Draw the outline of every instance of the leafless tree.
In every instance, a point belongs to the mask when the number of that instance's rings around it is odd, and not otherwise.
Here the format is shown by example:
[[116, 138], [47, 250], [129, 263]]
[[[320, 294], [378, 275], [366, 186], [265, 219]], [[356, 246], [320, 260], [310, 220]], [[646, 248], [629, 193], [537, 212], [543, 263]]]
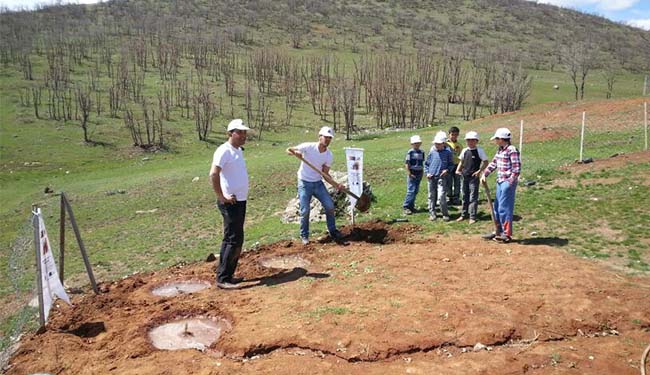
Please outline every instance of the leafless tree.
[[565, 70], [569, 75], [574, 85], [575, 91], [575, 100], [584, 99], [584, 94], [586, 77], [594, 65], [593, 52], [589, 44], [583, 43], [575, 43], [564, 49], [563, 56]]
[[200, 87], [199, 92], [193, 97], [193, 104], [195, 124], [195, 128], [197, 132], [199, 140], [203, 141], [207, 140], [207, 137], [212, 128], [212, 122], [216, 114], [216, 106], [211, 100], [208, 86], [206, 85]]
[[603, 73], [606, 80], [607, 86], [606, 98], [608, 99], [612, 98], [613, 90], [614, 85], [620, 73], [620, 66], [613, 62], [612, 63], [606, 64], [603, 70]]
[[81, 112], [81, 121], [80, 126], [83, 130], [84, 142], [89, 143], [90, 141], [88, 134], [88, 122], [92, 108], [91, 90], [90, 87], [84, 86], [77, 86], [76, 91], [76, 100], [78, 107]]
[[34, 113], [36, 118], [40, 118], [39, 113], [39, 108], [41, 104], [41, 98], [42, 90], [40, 86], [36, 86], [31, 88], [32, 98], [32, 102], [34, 109]]
[[157, 116], [154, 110], [150, 111], [147, 107], [146, 103], [142, 103], [142, 107], [143, 121], [140, 120], [135, 117], [131, 108], [128, 108], [124, 111], [123, 118], [125, 125], [130, 132], [133, 141], [133, 145], [145, 149], [150, 149], [154, 147], [160, 148], [164, 147], [163, 128], [163, 122], [161, 118]]

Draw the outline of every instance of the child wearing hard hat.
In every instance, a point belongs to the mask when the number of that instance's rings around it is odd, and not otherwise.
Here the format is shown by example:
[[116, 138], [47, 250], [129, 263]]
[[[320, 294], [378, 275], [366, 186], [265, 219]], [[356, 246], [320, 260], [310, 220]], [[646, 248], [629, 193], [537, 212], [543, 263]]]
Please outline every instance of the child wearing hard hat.
[[415, 210], [415, 200], [418, 193], [423, 174], [424, 166], [423, 168], [425, 154], [420, 148], [422, 141], [419, 135], [415, 135], [410, 138], [411, 149], [407, 152], [405, 160], [405, 168], [407, 172], [407, 191], [403, 206], [403, 211], [405, 215], [411, 215]]
[[477, 132], [473, 131], [468, 131], [465, 136], [465, 140], [467, 145], [460, 153], [460, 161], [455, 172], [457, 176], [462, 176], [462, 191], [463, 193], [461, 214], [456, 221], [463, 221], [469, 217], [469, 225], [476, 222], [480, 182], [480, 176], [488, 164], [488, 158], [482, 147], [477, 146], [479, 142], [479, 136]]
[[485, 170], [481, 177], [481, 182], [485, 181], [487, 176], [495, 170], [497, 171], [496, 188], [496, 199], [494, 203], [494, 213], [497, 224], [497, 232], [484, 236], [484, 238], [504, 242], [511, 242], [513, 227], [512, 228], [515, 199], [515, 193], [521, 169], [521, 162], [519, 152], [515, 146], [511, 144], [511, 132], [506, 128], [498, 128], [491, 140], [494, 140], [498, 147], [496, 154]]
[[436, 221], [436, 205], [439, 197], [440, 209], [443, 217], [443, 221], [449, 221], [449, 216], [446, 197], [447, 183], [450, 168], [453, 166], [453, 156], [452, 152], [446, 145], [447, 138], [444, 132], [439, 132], [434, 138], [433, 144], [425, 163], [425, 171], [428, 181], [428, 207], [430, 216], [429, 220]]

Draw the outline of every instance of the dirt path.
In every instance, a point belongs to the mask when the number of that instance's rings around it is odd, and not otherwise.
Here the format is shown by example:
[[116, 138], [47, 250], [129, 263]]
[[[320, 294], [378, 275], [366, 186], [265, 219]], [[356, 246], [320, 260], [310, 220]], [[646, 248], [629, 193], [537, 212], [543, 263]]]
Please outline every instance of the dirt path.
[[[212, 287], [199, 292], [172, 297], [155, 297], [150, 290], [171, 280], [214, 280], [214, 263], [199, 263], [138, 275], [102, 286], [105, 294], [74, 297], [74, 310], [63, 304], [52, 311], [47, 333], [25, 337], [6, 374], [45, 372], [56, 374], [187, 374], [272, 373], [297, 374], [317, 373], [512, 374], [528, 373], [541, 374], [638, 374], [641, 353], [650, 340], [650, 279], [620, 275], [545, 245], [498, 244], [467, 237], [455, 241], [451, 250], [448, 238], [434, 237], [418, 243], [407, 243], [412, 226], [397, 228], [379, 222], [364, 224], [353, 236], [356, 240], [346, 247], [329, 244], [298, 245], [285, 242], [242, 255], [239, 273], [247, 279], [242, 290], [224, 291]], [[162, 351], [153, 347], [146, 333], [160, 323], [189, 316], [218, 317], [228, 320], [231, 326], [204, 352], [197, 350]], [[300, 256], [305, 267], [285, 270], [264, 268], [259, 263], [282, 255]], [[481, 350], [476, 343], [488, 346]]]

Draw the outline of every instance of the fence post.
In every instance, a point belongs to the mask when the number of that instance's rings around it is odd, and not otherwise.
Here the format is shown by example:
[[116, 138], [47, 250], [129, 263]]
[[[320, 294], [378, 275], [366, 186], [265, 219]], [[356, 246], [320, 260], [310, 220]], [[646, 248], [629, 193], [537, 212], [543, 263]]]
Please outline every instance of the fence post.
[[60, 228], [59, 247], [60, 251], [59, 272], [59, 276], [62, 286], [64, 282], [64, 271], [65, 237], [65, 217], [66, 219], [65, 210], [65, 205], [64, 201], [63, 192], [61, 193], [60, 208]]
[[43, 287], [42, 280], [41, 257], [40, 234], [40, 224], [38, 211], [37, 207], [33, 204], [32, 209], [33, 217], [32, 222], [34, 230], [34, 242], [36, 253], [36, 266], [37, 288], [37, 295], [39, 303], [39, 313], [40, 331], [45, 327], [45, 313], [44, 308]]
[[648, 151], [648, 102], [644, 102], [643, 105], [643, 127], [645, 130], [645, 150]]
[[582, 162], [583, 160], [583, 153], [584, 137], [585, 125], [586, 111], [583, 111], [582, 118], [581, 134], [580, 143], [579, 162]]
[[520, 132], [519, 147], [519, 151], [520, 155], [522, 154], [523, 142], [524, 123], [524, 122], [522, 119], [520, 122]]

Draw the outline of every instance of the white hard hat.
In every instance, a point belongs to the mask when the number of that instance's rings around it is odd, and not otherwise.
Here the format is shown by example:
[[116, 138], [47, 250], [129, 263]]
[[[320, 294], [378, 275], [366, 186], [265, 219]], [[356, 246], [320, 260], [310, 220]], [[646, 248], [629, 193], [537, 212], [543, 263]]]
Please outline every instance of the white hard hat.
[[445, 143], [447, 140], [447, 136], [445, 132], [443, 131], [439, 131], [434, 137], [434, 139], [432, 143]]
[[227, 130], [228, 132], [236, 130], [250, 130], [244, 123], [242, 119], [233, 119], [228, 125]]
[[415, 135], [410, 137], [410, 142], [411, 144], [418, 143], [422, 143], [422, 141], [419, 135]]
[[332, 128], [325, 126], [321, 128], [318, 134], [319, 134], [319, 136], [333, 137], [334, 135]]
[[490, 138], [493, 140], [497, 138], [504, 139], [510, 139], [511, 137], [511, 133], [509, 129], [505, 128], [498, 128], [495, 132], [494, 136]]
[[473, 131], [468, 131], [465, 136], [465, 140], [473, 139], [478, 140], [479, 140], [479, 135], [477, 132]]
[[442, 144], [446, 142], [447, 140], [446, 136], [436, 135], [432, 143]]

